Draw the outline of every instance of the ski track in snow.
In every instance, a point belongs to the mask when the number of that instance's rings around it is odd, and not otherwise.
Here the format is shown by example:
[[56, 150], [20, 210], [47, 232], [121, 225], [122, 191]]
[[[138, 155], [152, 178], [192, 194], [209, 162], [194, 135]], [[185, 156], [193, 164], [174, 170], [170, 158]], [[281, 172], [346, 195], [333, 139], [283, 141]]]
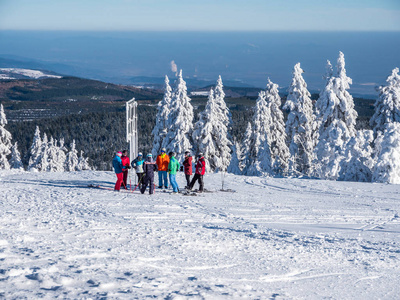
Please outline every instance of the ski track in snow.
[[[156, 194], [122, 193], [86, 187], [92, 183], [112, 188], [116, 178], [112, 172], [35, 173], [11, 171], [0, 171], [0, 298], [13, 299], [61, 298], [74, 299], [140, 299], [149, 297], [163, 299], [317, 299], [325, 298], [342, 299], [399, 299], [400, 269], [400, 185], [324, 181], [303, 179], [225, 176], [225, 188], [232, 188], [236, 193], [218, 192], [221, 186], [221, 174], [205, 175], [205, 187], [216, 192], [191, 196], [173, 195], [156, 190]], [[180, 186], [184, 186], [184, 177], [181, 173], [177, 177]]]

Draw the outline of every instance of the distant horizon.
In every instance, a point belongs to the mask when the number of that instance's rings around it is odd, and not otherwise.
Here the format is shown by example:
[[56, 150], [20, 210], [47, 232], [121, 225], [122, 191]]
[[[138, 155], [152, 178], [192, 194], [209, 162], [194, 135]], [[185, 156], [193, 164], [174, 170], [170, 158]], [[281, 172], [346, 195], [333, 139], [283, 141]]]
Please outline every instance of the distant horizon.
[[[345, 54], [347, 73], [354, 80], [350, 92], [355, 94], [376, 95], [374, 87], [385, 83], [387, 77], [395, 67], [400, 67], [400, 57], [397, 52], [400, 47], [400, 31], [348, 31], [344, 32], [296, 31], [218, 31], [151, 31], [79, 31], [0, 30], [0, 57], [17, 60], [31, 60], [36, 62], [19, 65], [39, 68], [63, 74], [121, 84], [137, 84], [137, 77], [161, 78], [165, 75], [171, 76], [177, 72], [171, 69], [183, 69], [184, 78], [191, 78], [197, 81], [215, 81], [220, 74], [224, 81], [244, 86], [265, 87], [268, 77], [280, 86], [285, 87], [290, 84], [293, 67], [298, 61], [305, 71], [304, 77], [310, 90], [320, 91], [324, 85], [323, 77], [327, 58], [335, 68], [339, 50]], [[0, 60], [0, 67], [13, 67], [4, 60]]]

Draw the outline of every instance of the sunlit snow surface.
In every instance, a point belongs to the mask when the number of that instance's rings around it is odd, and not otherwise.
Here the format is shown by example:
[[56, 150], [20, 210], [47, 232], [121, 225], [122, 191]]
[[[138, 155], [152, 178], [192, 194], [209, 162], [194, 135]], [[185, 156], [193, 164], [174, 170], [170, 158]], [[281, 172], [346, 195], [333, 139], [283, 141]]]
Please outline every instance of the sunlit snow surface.
[[[116, 178], [112, 172], [37, 173], [2, 171], [0, 175], [0, 298], [12, 299], [19, 298], [35, 299], [39, 298], [96, 299], [130, 299], [151, 297], [162, 299], [317, 299], [325, 298], [344, 299], [400, 299], [400, 185], [322, 181], [314, 180], [247, 177], [229, 175], [225, 179], [225, 188], [236, 189], [236, 193], [218, 192], [192, 196], [173, 195], [157, 190], [155, 195], [143, 195], [88, 188], [88, 184], [98, 184], [112, 188]], [[206, 189], [216, 190], [221, 188], [221, 174], [205, 176]], [[178, 174], [178, 183], [183, 187], [184, 175]]]
[[0, 72], [5, 72], [6, 74], [1, 74], [0, 75], [0, 79], [15, 79], [15, 78], [6, 75], [9, 74], [11, 75], [16, 74], [17, 74], [30, 78], [34, 79], [45, 78], [62, 78], [62, 76], [54, 75], [47, 74], [41, 71], [35, 70], [26, 69], [14, 68], [0, 68]]

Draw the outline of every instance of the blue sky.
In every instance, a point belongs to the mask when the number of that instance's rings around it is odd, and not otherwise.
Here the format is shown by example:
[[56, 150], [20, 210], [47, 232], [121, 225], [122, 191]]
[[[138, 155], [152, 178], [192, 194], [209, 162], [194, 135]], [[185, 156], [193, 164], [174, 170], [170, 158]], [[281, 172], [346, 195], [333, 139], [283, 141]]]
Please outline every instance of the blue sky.
[[0, 0], [0, 30], [71, 30], [94, 31], [244, 31], [304, 31], [400, 31], [400, 0], [253, 0], [149, 0]]

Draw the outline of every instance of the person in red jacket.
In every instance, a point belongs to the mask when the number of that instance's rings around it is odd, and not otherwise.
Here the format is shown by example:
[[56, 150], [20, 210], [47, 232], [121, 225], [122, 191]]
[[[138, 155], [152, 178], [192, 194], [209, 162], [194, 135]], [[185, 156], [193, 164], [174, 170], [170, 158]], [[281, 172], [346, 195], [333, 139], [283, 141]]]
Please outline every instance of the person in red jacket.
[[122, 153], [121, 159], [123, 168], [123, 179], [122, 184], [123, 188], [127, 189], [127, 185], [128, 169], [130, 169], [130, 160], [128, 156], [128, 150], [123, 150]]
[[197, 180], [199, 180], [199, 192], [203, 192], [204, 188], [204, 184], [203, 177], [205, 173], [205, 166], [206, 168], [205, 160], [203, 154], [204, 153], [200, 153], [199, 152], [197, 161], [196, 166], [195, 174], [188, 188], [190, 190], [192, 189]]
[[183, 163], [184, 171], [185, 176], [187, 181], [187, 184], [185, 188], [188, 188], [190, 185], [190, 178], [192, 174], [192, 155], [191, 157], [190, 151], [186, 151], [185, 154], [185, 158]]

